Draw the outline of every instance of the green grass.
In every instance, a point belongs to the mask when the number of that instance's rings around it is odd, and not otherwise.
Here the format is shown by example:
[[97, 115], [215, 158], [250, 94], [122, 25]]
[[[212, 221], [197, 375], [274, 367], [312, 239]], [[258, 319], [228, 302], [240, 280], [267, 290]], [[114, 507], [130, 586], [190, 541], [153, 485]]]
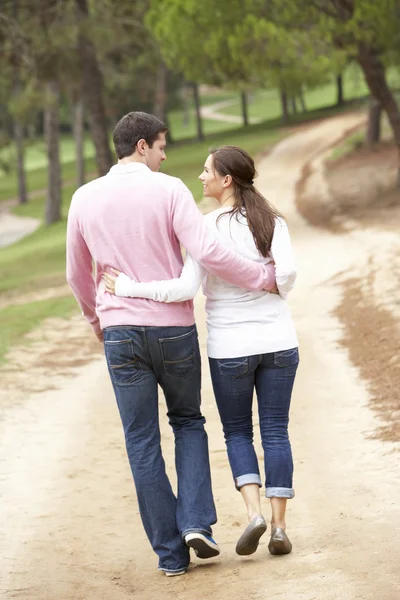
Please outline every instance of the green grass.
[[[25, 151], [26, 170], [27, 172], [47, 166], [47, 158], [46, 147], [44, 139], [39, 139], [26, 144]], [[61, 162], [66, 163], [75, 161], [75, 146], [74, 141], [71, 135], [63, 134], [60, 139], [60, 148]], [[90, 136], [86, 133], [84, 141], [84, 154], [87, 159], [95, 156], [95, 150]], [[8, 155], [13, 156], [9, 149], [5, 149], [0, 154], [4, 157]]]
[[[42, 190], [46, 188], [48, 175], [47, 171], [47, 167], [38, 167], [40, 168], [32, 169], [27, 171], [27, 186], [29, 192], [34, 192], [37, 190]], [[11, 174], [0, 176], [0, 201], [17, 197], [18, 193], [17, 188], [17, 183], [14, 172]], [[76, 174], [75, 161], [62, 163], [62, 178], [64, 182], [74, 181]], [[94, 158], [87, 158], [85, 162], [86, 173], [94, 173], [96, 170], [96, 166]]]
[[2, 275], [0, 282], [0, 295], [6, 292], [23, 293], [45, 289], [65, 282], [65, 237], [66, 223], [65, 219], [49, 227], [41, 227], [33, 233], [14, 244], [0, 250], [0, 271]]
[[[281, 104], [279, 94], [277, 90], [273, 89], [271, 90], [259, 90], [249, 97], [249, 101], [248, 111], [251, 118], [266, 119], [275, 119], [281, 115]], [[308, 90], [304, 93], [306, 107], [307, 111], [312, 111], [321, 108], [334, 106], [336, 101], [336, 87], [332, 82], [314, 89]], [[224, 114], [233, 115], [237, 116], [242, 114], [240, 104], [237, 102], [231, 106], [220, 110]], [[353, 99], [365, 97], [367, 91], [365, 85], [347, 95], [347, 99]], [[297, 107], [300, 112], [300, 106], [297, 102]]]
[[[278, 90], [272, 89], [270, 90], [257, 90], [253, 95], [249, 95], [249, 116], [253, 118], [268, 119], [274, 119], [281, 115], [281, 105]], [[312, 89], [305, 90], [304, 94], [307, 111], [313, 111], [320, 108], [335, 106], [337, 90], [335, 81], [333, 80], [325, 84]], [[366, 83], [360, 69], [355, 65], [350, 65], [344, 75], [344, 96], [346, 100], [353, 100], [367, 97], [369, 93]], [[233, 115], [237, 116], [242, 114], [241, 109], [240, 100], [237, 96], [232, 105], [218, 111], [224, 114]], [[388, 79], [391, 86], [398, 87], [400, 83], [400, 76], [397, 70], [392, 68], [388, 72]], [[300, 110], [299, 104], [297, 109]]]
[[5, 359], [5, 355], [12, 345], [20, 343], [23, 338], [40, 324], [44, 319], [52, 317], [68, 318], [73, 314], [78, 312], [77, 303], [73, 297], [50, 299], [19, 305], [10, 306], [0, 311], [0, 328], [1, 332], [0, 343], [0, 365]]
[[[197, 133], [197, 127], [194, 109], [190, 111], [188, 126], [183, 124], [182, 113], [181, 111], [174, 111], [169, 114], [169, 125], [173, 141], [176, 142], [183, 140], [192, 139], [196, 137]], [[226, 131], [232, 129], [232, 123], [212, 120], [202, 119], [202, 124], [204, 135], [210, 135]]]

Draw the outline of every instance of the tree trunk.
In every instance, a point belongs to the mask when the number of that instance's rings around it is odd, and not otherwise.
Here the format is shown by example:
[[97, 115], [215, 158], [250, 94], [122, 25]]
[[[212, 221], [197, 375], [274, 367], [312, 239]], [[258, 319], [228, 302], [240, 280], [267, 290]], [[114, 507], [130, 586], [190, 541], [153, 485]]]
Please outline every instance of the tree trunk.
[[[103, 92], [104, 86], [102, 74], [99, 67], [94, 47], [90, 40], [87, 39], [81, 30], [79, 37], [79, 48], [83, 72], [83, 91], [85, 108], [87, 112], [90, 129], [95, 147], [96, 159], [99, 175], [105, 175], [109, 170], [113, 163], [112, 155], [109, 144], [107, 120], [103, 99]], [[86, 21], [88, 16], [88, 9], [87, 0], [76, 0], [81, 23]]]
[[[24, 157], [24, 130], [23, 126], [19, 120], [19, 115], [13, 114], [13, 135], [16, 149], [17, 167], [18, 193], [19, 204], [26, 204], [28, 200], [27, 191]], [[19, 51], [17, 39], [13, 44], [12, 62], [13, 72], [12, 86], [13, 84], [12, 97], [14, 99], [18, 99], [21, 90], [20, 71], [20, 64], [18, 59]], [[19, 0], [14, 0], [12, 4], [12, 14], [15, 21], [17, 24], [19, 15]]]
[[284, 89], [280, 89], [280, 96], [282, 108], [282, 123], [286, 125], [289, 121], [288, 100], [287, 94]]
[[48, 95], [48, 105], [45, 109], [45, 132], [48, 162], [48, 176], [47, 199], [45, 215], [45, 223], [49, 225], [61, 219], [61, 169], [59, 145], [59, 90], [57, 82], [52, 81], [46, 84]]
[[197, 82], [192, 84], [193, 91], [193, 95], [195, 106], [196, 117], [197, 127], [197, 138], [199, 141], [203, 141], [204, 137], [202, 125], [201, 111], [199, 93], [198, 86]]
[[244, 126], [248, 126], [249, 124], [248, 111], [248, 107], [247, 96], [246, 92], [241, 92], [241, 104], [242, 110], [243, 122]]
[[[363, 71], [366, 82], [372, 95], [387, 114], [399, 155], [400, 160], [400, 115], [396, 100], [387, 83], [384, 66], [379, 57], [379, 54], [372, 49], [360, 44], [357, 60]], [[398, 171], [398, 185], [400, 188], [400, 168]]]
[[18, 122], [17, 118], [14, 118], [14, 139], [16, 148], [17, 162], [18, 193], [18, 198], [19, 204], [26, 204], [28, 201], [24, 157], [24, 137], [23, 126]]
[[190, 117], [190, 113], [189, 92], [189, 88], [188, 86], [185, 82], [182, 87], [183, 110], [183, 118], [182, 122], [184, 127], [186, 127], [189, 125]]
[[370, 145], [376, 143], [380, 140], [381, 130], [381, 117], [382, 109], [380, 104], [373, 98], [370, 102], [368, 117], [368, 120], [366, 136], [366, 143]]
[[297, 107], [296, 98], [297, 97], [293, 96], [291, 98], [291, 103], [292, 111], [293, 115], [297, 115]]
[[73, 123], [72, 125], [75, 144], [76, 161], [77, 183], [79, 187], [85, 184], [85, 171], [84, 148], [84, 106], [82, 97], [80, 96], [75, 100], [73, 108]]
[[338, 106], [342, 106], [344, 102], [343, 83], [343, 77], [341, 74], [336, 77], [337, 92], [337, 96], [336, 105]]
[[[13, 133], [16, 150], [17, 164], [18, 194], [19, 204], [26, 204], [28, 201], [24, 155], [24, 129], [18, 118], [17, 114], [13, 116]], [[18, 71], [18, 67], [14, 66], [13, 97], [18, 97], [20, 90], [20, 83]]]
[[299, 95], [299, 99], [301, 107], [302, 112], [305, 113], [307, 112], [307, 109], [303, 92], [303, 90], [304, 89], [300, 88]]
[[167, 68], [163, 60], [159, 65], [157, 72], [156, 81], [156, 86], [154, 104], [153, 112], [155, 116], [165, 123], [166, 119], [167, 91]]

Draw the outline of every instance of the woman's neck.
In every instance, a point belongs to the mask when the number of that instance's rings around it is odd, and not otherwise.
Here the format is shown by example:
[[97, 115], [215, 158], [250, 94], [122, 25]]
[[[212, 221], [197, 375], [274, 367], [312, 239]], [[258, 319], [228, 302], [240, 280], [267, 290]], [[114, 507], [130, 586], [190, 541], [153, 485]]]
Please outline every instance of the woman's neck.
[[236, 199], [235, 195], [230, 189], [226, 190], [218, 200], [219, 203], [221, 207], [230, 207], [235, 205]]

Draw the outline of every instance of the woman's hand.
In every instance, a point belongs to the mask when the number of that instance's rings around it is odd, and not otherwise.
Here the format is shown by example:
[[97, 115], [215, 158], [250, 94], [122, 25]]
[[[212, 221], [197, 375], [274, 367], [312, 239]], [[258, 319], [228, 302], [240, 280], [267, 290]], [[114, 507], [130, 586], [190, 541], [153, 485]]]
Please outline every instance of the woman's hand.
[[105, 284], [106, 290], [108, 292], [115, 295], [115, 286], [118, 275], [119, 276], [120, 272], [117, 270], [111, 267], [111, 271], [116, 275], [111, 275], [108, 273], [104, 272], [102, 276], [102, 278]]

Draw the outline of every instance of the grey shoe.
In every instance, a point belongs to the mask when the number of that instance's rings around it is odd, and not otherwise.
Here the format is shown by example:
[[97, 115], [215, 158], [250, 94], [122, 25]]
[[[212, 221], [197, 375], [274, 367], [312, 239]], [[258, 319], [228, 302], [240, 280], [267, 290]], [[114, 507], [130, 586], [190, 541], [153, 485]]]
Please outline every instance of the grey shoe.
[[264, 519], [260, 514], [251, 521], [238, 541], [236, 547], [236, 553], [243, 556], [252, 554], [256, 551], [261, 537], [265, 532], [267, 528], [267, 525]]
[[269, 552], [273, 555], [278, 555], [289, 554], [292, 549], [292, 545], [288, 537], [283, 529], [279, 528], [275, 528], [272, 532], [270, 541], [268, 546]]

